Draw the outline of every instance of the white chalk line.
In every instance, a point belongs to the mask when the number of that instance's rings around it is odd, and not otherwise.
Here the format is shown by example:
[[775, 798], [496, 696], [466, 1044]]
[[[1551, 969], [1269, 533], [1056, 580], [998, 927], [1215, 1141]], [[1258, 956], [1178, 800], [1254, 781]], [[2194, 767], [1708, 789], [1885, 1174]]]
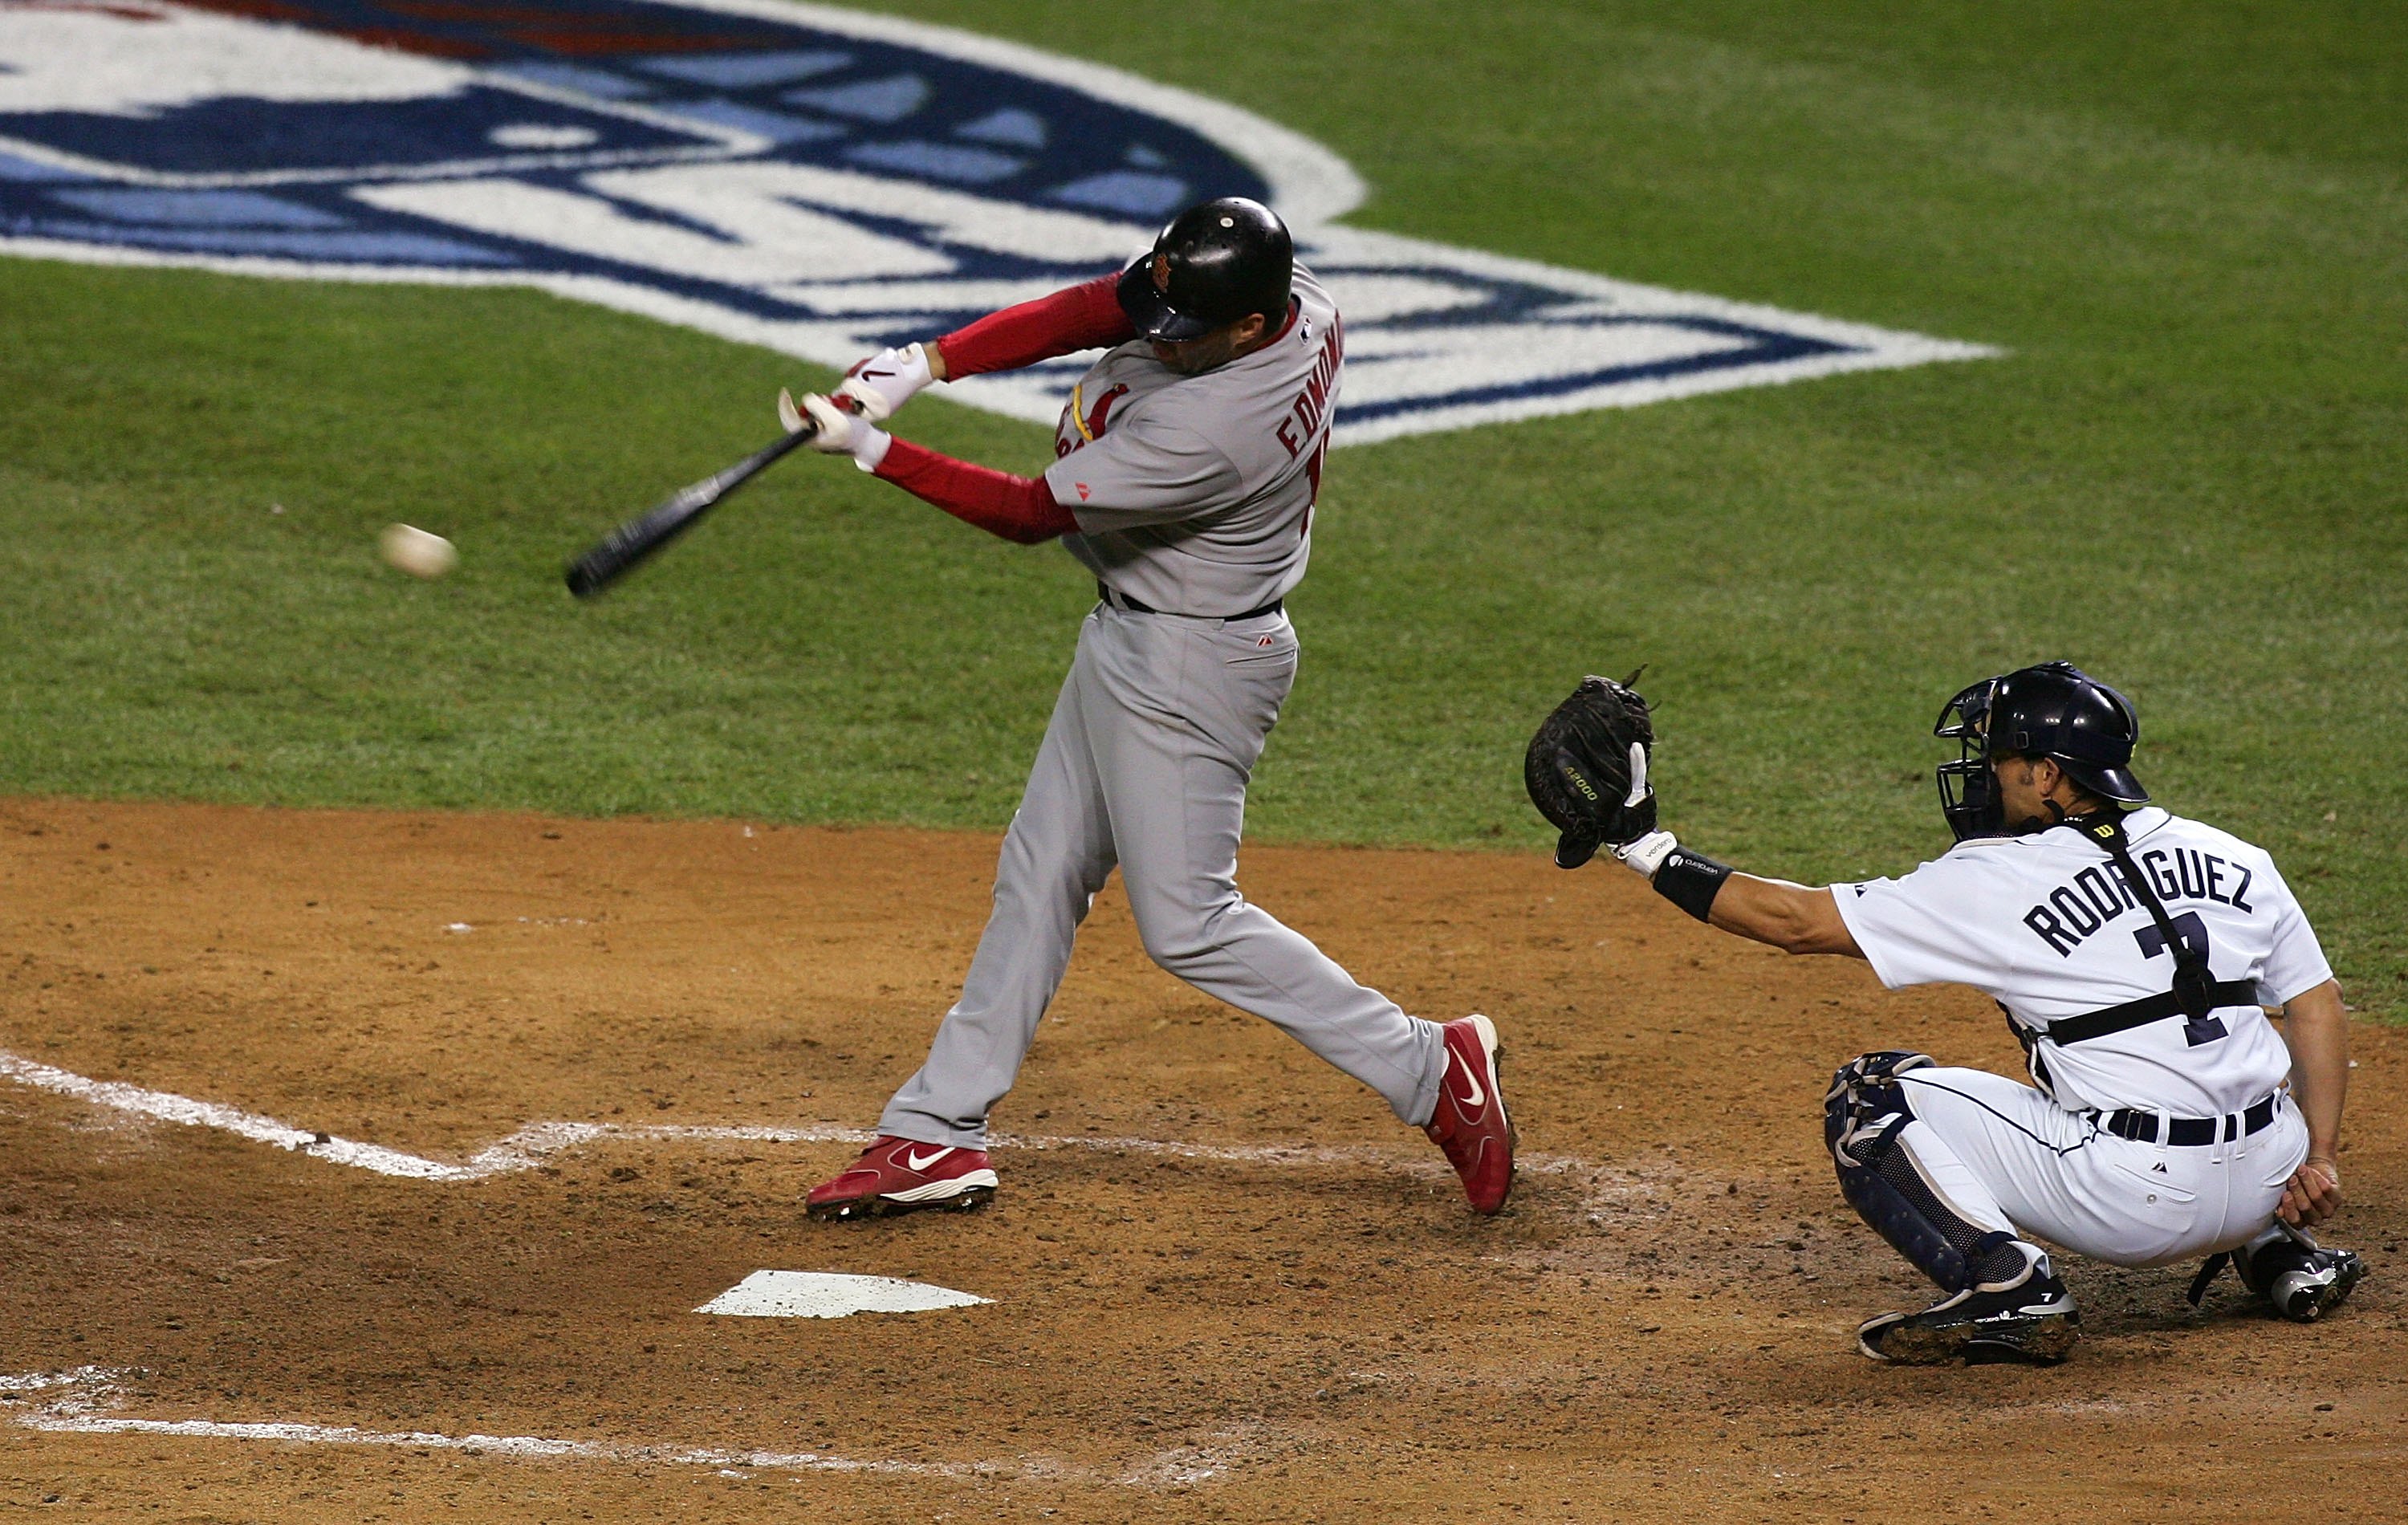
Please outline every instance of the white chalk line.
[[[734, 1142], [772, 1144], [868, 1143], [875, 1135], [868, 1130], [832, 1124], [796, 1126], [624, 1125], [563, 1121], [530, 1124], [456, 1164], [335, 1136], [232, 1107], [121, 1082], [102, 1081], [0, 1051], [0, 1077], [123, 1114], [187, 1126], [209, 1128], [322, 1160], [392, 1177], [452, 1184], [468, 1183], [539, 1168], [553, 1155], [596, 1144], [618, 1142]], [[1313, 1146], [1220, 1144], [1101, 1135], [998, 1135], [990, 1142], [1000, 1148], [1087, 1149], [1232, 1163], [1287, 1165], [1372, 1165], [1421, 1174], [1438, 1174], [1447, 1168], [1437, 1159], [1401, 1156], [1381, 1145]], [[1521, 1155], [1517, 1162], [1523, 1171], [1555, 1173], [1597, 1169], [1594, 1163], [1570, 1157]]]
[[[852, 1458], [823, 1453], [671, 1446], [534, 1436], [385, 1431], [288, 1421], [248, 1422], [132, 1417], [108, 1412], [122, 1399], [122, 1381], [137, 1374], [122, 1369], [85, 1366], [64, 1372], [0, 1375], [0, 1409], [20, 1428], [45, 1433], [150, 1436], [454, 1451], [512, 1460], [592, 1461], [702, 1467], [735, 1472], [827, 1473], [952, 1478], [1009, 1476], [1053, 1481], [1101, 1480], [1091, 1470], [1035, 1460], [931, 1462]], [[1125, 1487], [1198, 1483], [1218, 1475], [1228, 1467], [1195, 1464], [1193, 1448], [1183, 1447], [1158, 1455], [1144, 1466], [1109, 1479]], [[19, 1409], [17, 1395], [48, 1391], [56, 1395], [38, 1407]]]

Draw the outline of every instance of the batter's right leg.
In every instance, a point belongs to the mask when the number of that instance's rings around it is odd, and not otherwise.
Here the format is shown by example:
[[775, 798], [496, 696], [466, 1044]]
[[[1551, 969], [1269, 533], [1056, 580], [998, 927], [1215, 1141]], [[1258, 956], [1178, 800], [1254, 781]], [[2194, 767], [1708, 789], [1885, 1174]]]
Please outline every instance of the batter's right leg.
[[992, 912], [956, 1003], [943, 1019], [924, 1066], [894, 1095], [880, 1122], [881, 1134], [982, 1150], [988, 1112], [1010, 1088], [1067, 967], [1075, 934], [1114, 865], [1111, 832], [1082, 711], [1082, 690], [1088, 682], [1088, 636], [1082, 629], [1080, 653], [1065, 683], [999, 857]]
[[923, 1208], [972, 1206], [992, 1197], [997, 1180], [984, 1154], [986, 1115], [1010, 1087], [1067, 966], [1076, 930], [1113, 867], [1111, 833], [1079, 703], [1087, 641], [1082, 637], [1000, 855], [992, 912], [958, 1000], [940, 1024], [926, 1061], [892, 1098], [881, 1119], [879, 1136], [853, 1166], [810, 1192], [806, 1206], [813, 1218], [840, 1219]]
[[1432, 1121], [1450, 1060], [1439, 1025], [1410, 1016], [1385, 996], [1358, 983], [1306, 938], [1245, 899], [1236, 886], [1236, 870], [1249, 779], [1294, 678], [1294, 637], [1283, 620], [1260, 622], [1239, 635], [1213, 624], [1113, 612], [1094, 631], [1094, 682], [1081, 696], [1132, 914], [1147, 951], [1163, 968], [1216, 999], [1273, 1022], [1326, 1061], [1378, 1091], [1402, 1121], [1420, 1127]]
[[1224, 623], [1113, 612], [1102, 615], [1092, 644], [1096, 683], [1081, 695], [1130, 908], [1144, 946], [1159, 965], [1204, 992], [1277, 1025], [1326, 1061], [1375, 1089], [1403, 1121], [1423, 1128], [1455, 1167], [1473, 1209], [1491, 1216], [1504, 1207], [1513, 1182], [1513, 1131], [1498, 1084], [1498, 1035], [1484, 1015], [1440, 1025], [1411, 1016], [1385, 996], [1357, 982], [1305, 937], [1245, 899], [1237, 887], [1236, 871], [1248, 784], [1295, 675], [1295, 638], [1283, 616]]

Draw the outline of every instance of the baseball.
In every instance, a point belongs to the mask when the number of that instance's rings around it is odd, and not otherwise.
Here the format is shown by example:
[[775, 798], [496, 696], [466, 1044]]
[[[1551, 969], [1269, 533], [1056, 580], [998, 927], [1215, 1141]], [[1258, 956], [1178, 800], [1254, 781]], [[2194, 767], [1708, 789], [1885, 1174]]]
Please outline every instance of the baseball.
[[449, 540], [405, 524], [388, 525], [380, 537], [380, 551], [386, 563], [409, 575], [427, 580], [438, 579], [454, 568], [458, 561], [457, 550]]

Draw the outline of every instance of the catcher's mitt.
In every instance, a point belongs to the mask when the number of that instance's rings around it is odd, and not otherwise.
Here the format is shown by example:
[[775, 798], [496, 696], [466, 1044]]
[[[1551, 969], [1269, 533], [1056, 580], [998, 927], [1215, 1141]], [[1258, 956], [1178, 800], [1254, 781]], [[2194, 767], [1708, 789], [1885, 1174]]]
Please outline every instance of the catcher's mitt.
[[1555, 858], [1559, 867], [1570, 870], [1584, 864], [1602, 844], [1625, 845], [1655, 830], [1657, 813], [1653, 790], [1646, 784], [1646, 759], [1654, 740], [1648, 702], [1630, 686], [1641, 674], [1620, 683], [1591, 675], [1541, 724], [1526, 753], [1526, 787], [1535, 806], [1561, 833]]

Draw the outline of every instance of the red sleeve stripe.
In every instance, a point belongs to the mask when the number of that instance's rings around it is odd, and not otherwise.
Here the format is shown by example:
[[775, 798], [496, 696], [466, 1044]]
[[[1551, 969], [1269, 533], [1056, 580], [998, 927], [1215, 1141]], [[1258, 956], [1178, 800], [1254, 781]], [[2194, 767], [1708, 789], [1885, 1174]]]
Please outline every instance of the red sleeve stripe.
[[1085, 349], [1115, 345], [1135, 338], [1135, 330], [1116, 299], [1118, 274], [1111, 274], [1001, 310], [935, 340], [950, 379], [1018, 368]]
[[875, 473], [965, 522], [1018, 543], [1039, 543], [1078, 528], [1074, 515], [1057, 503], [1043, 478], [1025, 478], [956, 459], [898, 439], [894, 439]]

